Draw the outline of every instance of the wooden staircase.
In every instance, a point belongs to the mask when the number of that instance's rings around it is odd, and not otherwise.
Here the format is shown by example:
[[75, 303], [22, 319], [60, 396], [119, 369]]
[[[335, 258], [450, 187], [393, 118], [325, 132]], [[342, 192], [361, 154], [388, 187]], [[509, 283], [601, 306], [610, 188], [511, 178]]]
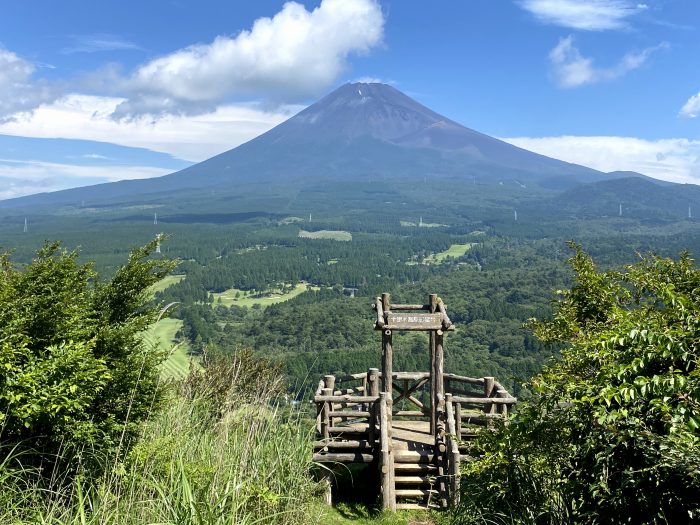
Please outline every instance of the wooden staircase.
[[442, 499], [440, 492], [441, 485], [440, 472], [438, 465], [438, 458], [435, 454], [432, 446], [427, 446], [424, 450], [417, 451], [411, 450], [395, 450], [393, 455], [394, 465], [394, 491], [397, 509], [418, 509], [437, 508], [441, 507]]
[[[317, 412], [313, 461], [325, 465], [318, 474], [326, 487], [326, 501], [331, 504], [332, 472], [335, 464], [367, 464], [378, 470], [378, 495], [381, 499], [383, 509], [445, 508], [458, 505], [460, 496], [460, 463], [468, 459], [464, 442], [491, 428], [500, 421], [507, 421], [509, 409], [518, 401], [493, 377], [474, 378], [444, 372], [444, 334], [454, 329], [443, 302], [434, 294], [430, 294], [426, 304], [393, 304], [386, 292], [372, 306], [376, 313], [375, 329], [382, 333], [382, 369], [371, 368], [364, 372], [342, 376], [326, 375], [319, 383], [314, 395]], [[430, 366], [429, 372], [394, 372], [392, 363], [394, 331], [428, 331]]]

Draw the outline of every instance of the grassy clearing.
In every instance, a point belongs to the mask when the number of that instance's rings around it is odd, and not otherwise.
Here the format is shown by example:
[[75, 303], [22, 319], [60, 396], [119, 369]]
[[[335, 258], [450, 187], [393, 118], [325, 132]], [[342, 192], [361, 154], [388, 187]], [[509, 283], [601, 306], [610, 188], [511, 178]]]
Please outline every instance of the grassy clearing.
[[264, 292], [254, 292], [250, 295], [244, 295], [244, 291], [234, 288], [232, 288], [220, 293], [210, 293], [214, 300], [213, 305], [215, 307], [220, 304], [227, 307], [235, 305], [250, 308], [257, 304], [263, 308], [275, 304], [289, 300], [309, 290], [315, 288], [305, 283], [297, 283], [293, 290], [283, 293], [281, 289], [271, 290]]
[[451, 245], [448, 249], [442, 252], [436, 254], [432, 254], [424, 259], [424, 264], [440, 264], [448, 257], [457, 258], [465, 255], [468, 250], [475, 244], [473, 243], [466, 243], [464, 244], [455, 244]]
[[304, 230], [300, 230], [298, 235], [300, 238], [319, 239], [330, 239], [338, 241], [352, 241], [352, 233], [345, 231], [341, 231], [321, 230], [312, 232]]
[[431, 228], [446, 227], [446, 224], [436, 223], [419, 223], [408, 221], [401, 220], [399, 224], [403, 227], [414, 227]]
[[288, 216], [279, 221], [280, 222], [278, 223], [283, 225], [297, 223], [306, 222], [306, 219], [300, 218], [302, 217], [292, 216]]
[[152, 294], [163, 291], [170, 286], [176, 284], [185, 279], [186, 275], [168, 275], [160, 281], [152, 286], [151, 286], [150, 290]]
[[182, 326], [182, 321], [177, 319], [168, 319], [166, 318], [159, 321], [150, 327], [146, 336], [146, 341], [156, 343], [162, 349], [170, 353], [168, 360], [163, 365], [162, 377], [173, 378], [182, 378], [186, 376], [189, 370], [191, 360], [196, 367], [196, 360], [193, 360], [189, 355], [190, 348], [188, 342], [177, 343], [175, 335]]

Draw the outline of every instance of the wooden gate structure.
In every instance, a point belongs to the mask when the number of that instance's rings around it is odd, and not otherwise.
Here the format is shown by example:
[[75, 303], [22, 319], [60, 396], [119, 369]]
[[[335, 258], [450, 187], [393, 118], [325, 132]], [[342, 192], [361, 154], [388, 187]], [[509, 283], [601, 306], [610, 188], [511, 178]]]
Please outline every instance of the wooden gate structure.
[[[495, 420], [508, 418], [508, 408], [517, 402], [494, 377], [472, 378], [444, 372], [444, 332], [455, 330], [443, 303], [436, 294], [430, 294], [427, 304], [391, 304], [389, 293], [383, 293], [372, 306], [376, 313], [375, 329], [382, 332], [382, 357], [381, 370], [369, 367], [368, 371], [340, 377], [327, 375], [319, 383], [314, 399], [317, 408], [316, 437], [313, 460], [324, 465], [323, 473], [327, 488], [327, 503], [332, 503], [331, 482], [333, 464], [364, 463], [378, 469], [380, 482], [377, 488], [384, 509], [444, 508], [459, 502], [460, 462], [466, 459], [464, 445], [482, 428], [492, 426]], [[393, 332], [404, 331], [427, 331], [429, 335], [430, 370], [426, 372], [393, 372]], [[410, 410], [401, 409], [400, 405], [409, 405]]]

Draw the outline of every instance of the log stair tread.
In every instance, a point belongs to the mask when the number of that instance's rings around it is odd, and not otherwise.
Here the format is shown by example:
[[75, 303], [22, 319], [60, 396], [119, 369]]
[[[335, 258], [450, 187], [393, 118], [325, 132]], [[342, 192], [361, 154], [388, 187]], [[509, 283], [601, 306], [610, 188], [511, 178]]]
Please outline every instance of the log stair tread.
[[427, 463], [395, 463], [394, 467], [396, 473], [437, 473], [438, 469], [436, 465], [431, 464]]
[[433, 495], [437, 495], [439, 491], [432, 489], [417, 489], [396, 489], [395, 493], [397, 497], [417, 498], [421, 498]]
[[441, 508], [439, 506], [432, 504], [428, 505], [420, 503], [397, 503], [396, 506], [397, 510], [420, 510], [437, 509]]
[[431, 482], [431, 478], [428, 476], [407, 476], [395, 476], [395, 485], [429, 485]]
[[395, 463], [433, 463], [435, 459], [435, 453], [431, 450], [410, 451], [408, 450], [396, 450], [394, 453], [394, 459]]

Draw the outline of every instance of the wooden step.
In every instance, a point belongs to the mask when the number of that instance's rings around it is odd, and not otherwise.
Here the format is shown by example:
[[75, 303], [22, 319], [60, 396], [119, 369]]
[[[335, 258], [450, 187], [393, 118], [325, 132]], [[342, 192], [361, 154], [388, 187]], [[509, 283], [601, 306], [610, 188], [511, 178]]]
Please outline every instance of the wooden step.
[[396, 503], [396, 510], [420, 510], [437, 509], [441, 508], [437, 505], [431, 504], [429, 505], [422, 503]]
[[322, 452], [313, 454], [312, 459], [314, 462], [323, 463], [370, 463], [374, 462], [374, 455], [358, 452], [345, 451], [347, 452]]
[[396, 450], [393, 455], [394, 455], [394, 463], [433, 463], [435, 459], [435, 452], [427, 450], [419, 451]]
[[431, 496], [437, 496], [438, 492], [432, 489], [396, 489], [395, 492], [396, 497], [413, 498], [421, 498]]
[[315, 441], [314, 446], [315, 450], [338, 449], [347, 449], [370, 450], [374, 448], [370, 442], [366, 440], [332, 440], [328, 441]]
[[432, 480], [430, 476], [395, 476], [395, 485], [432, 485]]
[[394, 462], [394, 470], [397, 472], [424, 473], [431, 472], [437, 472], [437, 465], [433, 465], [432, 463], [400, 463]]
[[394, 469], [396, 473], [405, 473], [418, 474], [429, 473], [433, 472], [437, 473], [438, 467], [435, 465], [428, 463], [394, 463]]
[[369, 431], [369, 427], [365, 425], [354, 427], [346, 427], [342, 426], [334, 427], [328, 427], [328, 432], [336, 437], [340, 435], [366, 435]]

